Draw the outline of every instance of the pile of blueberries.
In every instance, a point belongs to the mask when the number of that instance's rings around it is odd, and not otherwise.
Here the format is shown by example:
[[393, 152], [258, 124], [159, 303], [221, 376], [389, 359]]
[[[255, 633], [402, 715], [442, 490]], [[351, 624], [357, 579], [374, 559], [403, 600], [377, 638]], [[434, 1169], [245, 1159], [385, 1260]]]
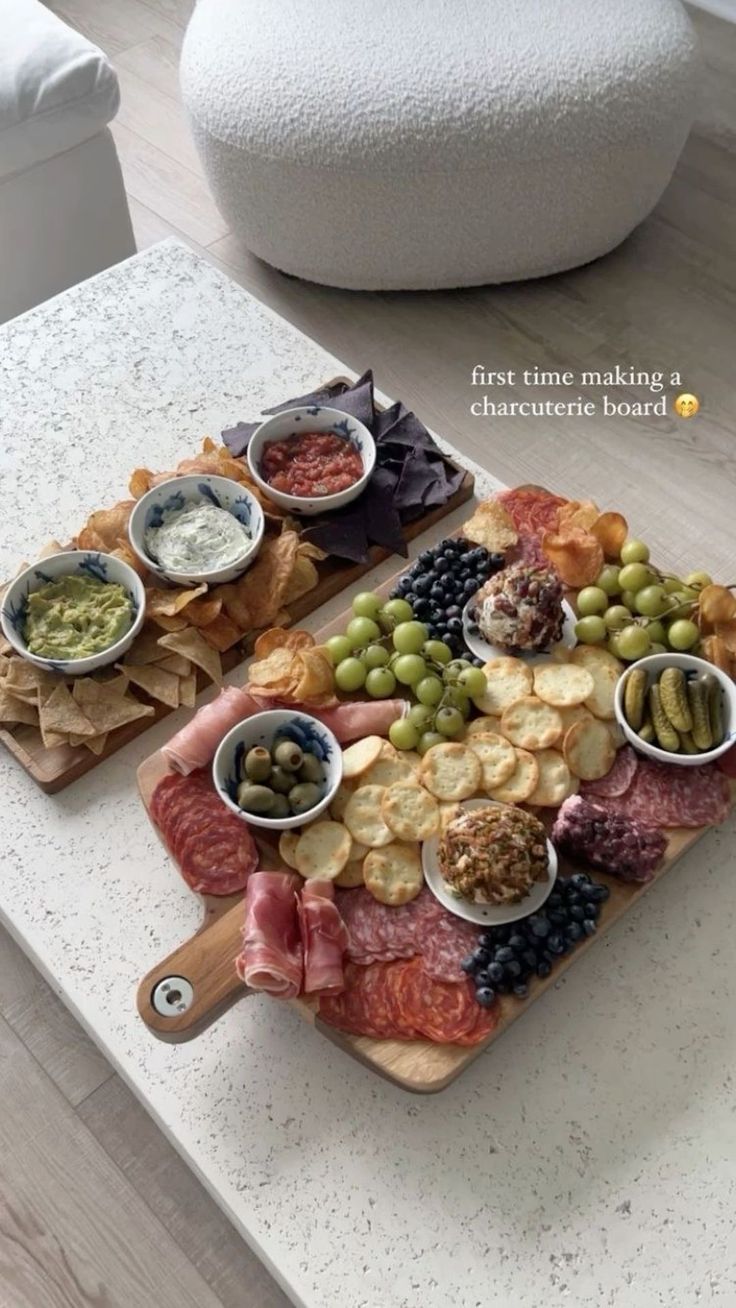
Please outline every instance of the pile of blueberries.
[[581, 938], [594, 935], [602, 905], [610, 894], [609, 886], [593, 880], [587, 873], [578, 872], [567, 878], [559, 878], [541, 911], [507, 925], [491, 927], [480, 936], [477, 948], [460, 965], [475, 983], [477, 1002], [484, 1007], [491, 1007], [497, 995], [511, 993], [523, 999], [528, 993], [528, 980], [533, 975], [543, 978], [549, 976], [557, 958], [570, 952]]
[[[467, 654], [463, 636], [462, 612], [467, 601], [476, 593], [489, 577], [504, 567], [504, 556], [500, 553], [494, 553], [463, 538], [447, 538], [434, 547], [423, 552], [409, 570], [403, 574], [391, 597], [403, 597], [411, 604], [415, 618], [428, 627], [430, 638], [445, 641], [457, 658]], [[479, 667], [483, 665], [483, 660], [474, 660]]]

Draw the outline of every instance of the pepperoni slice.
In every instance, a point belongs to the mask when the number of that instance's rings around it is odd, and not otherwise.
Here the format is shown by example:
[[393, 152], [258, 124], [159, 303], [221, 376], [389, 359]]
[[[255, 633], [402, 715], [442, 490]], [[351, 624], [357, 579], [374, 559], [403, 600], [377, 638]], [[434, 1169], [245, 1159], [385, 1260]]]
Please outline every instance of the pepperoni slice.
[[170, 774], [163, 778], [154, 791], [151, 802], [151, 814], [159, 827], [185, 881], [197, 893], [225, 896], [244, 889], [249, 875], [258, 865], [258, 851], [248, 826], [228, 810], [212, 788], [208, 773], [201, 769], [188, 775]]
[[435, 980], [427, 974], [422, 958], [418, 957], [410, 965], [405, 965], [401, 993], [401, 1015], [403, 1020], [414, 1025], [421, 1034], [438, 1043], [453, 1043], [462, 1037], [468, 1036], [475, 1026], [477, 1006], [470, 983], [464, 980], [460, 982], [447, 982]]

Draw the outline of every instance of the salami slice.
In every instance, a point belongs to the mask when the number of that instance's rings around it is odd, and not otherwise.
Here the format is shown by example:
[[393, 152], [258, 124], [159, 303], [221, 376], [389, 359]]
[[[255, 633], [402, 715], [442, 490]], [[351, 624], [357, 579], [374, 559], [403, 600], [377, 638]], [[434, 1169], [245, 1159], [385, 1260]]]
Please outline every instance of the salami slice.
[[694, 828], [719, 824], [725, 820], [731, 804], [731, 788], [727, 777], [712, 764], [690, 767], [662, 763], [646, 758], [641, 758], [632, 782], [623, 794], [615, 797], [589, 796], [596, 805], [624, 814], [635, 821], [657, 826]]
[[629, 788], [634, 778], [639, 762], [637, 754], [631, 746], [627, 745], [617, 751], [613, 765], [606, 775], [594, 781], [582, 782], [580, 788], [580, 794], [590, 797], [600, 796], [606, 798], [616, 798], [624, 794]]
[[352, 961], [366, 965], [376, 961], [389, 961], [423, 955], [429, 974], [440, 980], [456, 980], [460, 977], [459, 965], [462, 958], [474, 949], [481, 930], [448, 912], [425, 887], [415, 899], [400, 907], [389, 907], [380, 903], [364, 888], [339, 892], [337, 903], [349, 934], [348, 956]]
[[736, 746], [733, 747], [720, 756], [717, 761], [716, 765], [721, 772], [732, 779], [736, 779]]
[[319, 1015], [328, 1023], [345, 1032], [380, 1039], [392, 1038], [409, 1040], [417, 1038], [415, 1031], [400, 1024], [393, 1000], [393, 988], [388, 982], [393, 972], [394, 983], [398, 982], [397, 971], [407, 965], [378, 962], [366, 967], [348, 964], [345, 969], [345, 988], [341, 994], [320, 996]]
[[233, 894], [245, 888], [250, 873], [258, 867], [258, 851], [247, 825], [231, 813], [216, 794], [206, 773], [201, 770], [188, 775], [170, 774], [163, 778], [154, 791], [150, 807], [151, 815], [159, 828], [187, 884], [197, 893], [221, 896]]
[[459, 982], [438, 981], [427, 974], [422, 960], [419, 956], [410, 965], [405, 965], [400, 1000], [402, 1018], [409, 1025], [415, 1026], [419, 1033], [436, 1043], [454, 1043], [460, 1038], [469, 1036], [474, 1029], [477, 1006], [471, 984], [465, 979]]

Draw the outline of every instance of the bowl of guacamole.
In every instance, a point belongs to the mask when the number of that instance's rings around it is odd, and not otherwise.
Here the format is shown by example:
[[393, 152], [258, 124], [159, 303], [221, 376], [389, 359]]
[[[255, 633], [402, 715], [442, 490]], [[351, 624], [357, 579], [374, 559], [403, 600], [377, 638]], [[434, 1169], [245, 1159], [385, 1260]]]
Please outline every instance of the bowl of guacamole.
[[101, 552], [80, 550], [63, 552], [42, 560], [26, 569], [11, 584], [3, 597], [0, 617], [3, 633], [17, 652], [38, 666], [69, 675], [82, 675], [118, 659], [130, 647], [145, 618], [145, 590], [137, 573], [121, 559]]
[[136, 503], [129, 520], [128, 531], [131, 547], [148, 569], [160, 577], [175, 584], [200, 583], [218, 584], [235, 580], [255, 561], [263, 538], [265, 522], [261, 504], [244, 485], [230, 478], [204, 475], [188, 475], [173, 478], [151, 489]]

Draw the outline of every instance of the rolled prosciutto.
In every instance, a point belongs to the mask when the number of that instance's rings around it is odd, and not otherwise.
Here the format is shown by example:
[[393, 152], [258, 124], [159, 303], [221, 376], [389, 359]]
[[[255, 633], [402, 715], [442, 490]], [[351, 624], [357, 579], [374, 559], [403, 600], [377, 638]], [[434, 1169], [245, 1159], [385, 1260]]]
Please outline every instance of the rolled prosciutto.
[[344, 988], [343, 957], [348, 945], [348, 933], [334, 900], [334, 889], [331, 881], [315, 879], [307, 879], [303, 884], [300, 905], [301, 936], [304, 954], [304, 993], [339, 994]]
[[294, 998], [301, 992], [303, 977], [303, 951], [298, 910], [297, 889], [299, 878], [293, 874], [277, 872], [253, 872], [246, 886], [242, 953], [236, 959], [236, 972], [250, 989], [286, 999]]

